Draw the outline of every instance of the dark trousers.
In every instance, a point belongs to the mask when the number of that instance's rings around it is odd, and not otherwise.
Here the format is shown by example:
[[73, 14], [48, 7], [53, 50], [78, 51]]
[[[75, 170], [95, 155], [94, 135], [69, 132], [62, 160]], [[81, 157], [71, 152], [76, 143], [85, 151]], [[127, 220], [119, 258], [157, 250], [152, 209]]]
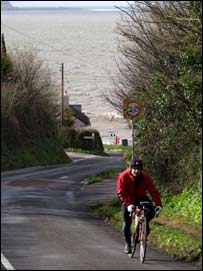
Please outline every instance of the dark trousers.
[[[123, 222], [123, 226], [122, 228], [124, 236], [126, 242], [130, 244], [131, 242], [131, 219], [130, 214], [127, 209], [123, 202], [122, 206]], [[150, 202], [149, 206], [146, 207], [150, 209], [150, 212], [146, 214], [147, 224], [147, 231], [149, 234], [149, 221], [153, 219], [155, 215], [154, 207], [152, 202], [147, 196], [143, 198], [139, 201], [148, 201]], [[138, 205], [139, 207], [139, 202], [134, 204], [136, 206]]]

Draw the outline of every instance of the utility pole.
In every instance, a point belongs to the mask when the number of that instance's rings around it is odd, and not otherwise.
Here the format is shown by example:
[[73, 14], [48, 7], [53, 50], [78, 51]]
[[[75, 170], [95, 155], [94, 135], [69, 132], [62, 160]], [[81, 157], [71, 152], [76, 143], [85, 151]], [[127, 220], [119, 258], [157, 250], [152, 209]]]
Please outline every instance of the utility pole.
[[64, 116], [64, 63], [62, 63], [61, 66], [61, 92], [62, 90], [61, 97], [61, 126], [63, 126]]

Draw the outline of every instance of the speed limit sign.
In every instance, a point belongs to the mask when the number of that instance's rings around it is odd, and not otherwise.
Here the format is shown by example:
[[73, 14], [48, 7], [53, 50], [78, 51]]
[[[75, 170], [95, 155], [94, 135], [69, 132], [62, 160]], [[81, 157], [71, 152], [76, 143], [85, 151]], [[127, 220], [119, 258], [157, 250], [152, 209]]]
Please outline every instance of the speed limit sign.
[[123, 114], [124, 118], [131, 119], [136, 119], [141, 117], [141, 101], [140, 101], [136, 99], [124, 99], [123, 102]]

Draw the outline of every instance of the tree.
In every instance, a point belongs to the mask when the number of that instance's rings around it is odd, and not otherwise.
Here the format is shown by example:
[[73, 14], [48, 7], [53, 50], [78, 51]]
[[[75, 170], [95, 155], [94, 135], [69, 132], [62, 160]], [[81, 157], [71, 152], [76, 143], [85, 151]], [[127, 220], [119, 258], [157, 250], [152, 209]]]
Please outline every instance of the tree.
[[34, 54], [30, 51], [19, 51], [9, 57], [12, 59], [12, 69], [9, 81], [3, 79], [1, 83], [1, 113], [3, 137], [2, 140], [8, 141], [9, 139], [8, 133], [11, 138], [17, 138], [18, 129], [20, 134], [20, 141], [24, 144], [26, 140], [37, 138], [42, 139], [45, 137], [50, 137], [56, 135], [57, 128], [56, 111], [57, 113], [56, 96], [57, 90], [50, 76], [50, 72], [44, 65], [42, 61]]
[[6, 46], [4, 35], [2, 32], [1, 43], [1, 81], [4, 80], [4, 81], [7, 80], [8, 82], [10, 75], [10, 74], [12, 70], [12, 63], [9, 56], [8, 57]]
[[136, 138], [139, 148], [139, 154], [144, 157], [156, 177], [160, 180], [167, 182], [184, 175], [186, 179], [196, 176], [197, 169], [201, 168], [200, 156], [201, 134], [201, 114], [202, 108], [201, 97], [202, 77], [201, 79], [202, 65], [201, 57], [202, 53], [202, 1], [135, 1], [129, 4], [127, 9], [120, 8], [123, 14], [122, 18], [117, 27], [117, 31], [120, 35], [119, 49], [122, 56], [117, 60], [118, 76], [113, 78], [115, 86], [109, 96], [104, 95], [106, 100], [119, 110], [122, 111], [122, 100], [127, 97], [133, 97], [141, 99], [144, 106], [143, 111], [143, 118], [138, 123], [138, 129]]
[[64, 110], [64, 116], [63, 125], [67, 127], [72, 127], [74, 124], [74, 117], [72, 112], [70, 108], [68, 107], [67, 106]]

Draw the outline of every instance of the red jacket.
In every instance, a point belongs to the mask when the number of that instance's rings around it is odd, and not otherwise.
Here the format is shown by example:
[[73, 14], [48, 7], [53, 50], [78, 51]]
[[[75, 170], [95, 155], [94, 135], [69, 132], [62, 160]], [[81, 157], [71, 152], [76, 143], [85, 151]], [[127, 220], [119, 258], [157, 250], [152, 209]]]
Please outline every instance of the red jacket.
[[[131, 169], [128, 169], [119, 174], [119, 175], [117, 179], [117, 191], [119, 196], [121, 200], [126, 206], [127, 207], [131, 204], [135, 204], [135, 202], [139, 202], [145, 195], [146, 197], [146, 193], [149, 192], [155, 204], [161, 206], [161, 202], [160, 195], [153, 182], [150, 176], [143, 170], [142, 171], [140, 177], [140, 183], [135, 188], [135, 184], [134, 177], [131, 173]], [[135, 191], [136, 188], [136, 193]]]

